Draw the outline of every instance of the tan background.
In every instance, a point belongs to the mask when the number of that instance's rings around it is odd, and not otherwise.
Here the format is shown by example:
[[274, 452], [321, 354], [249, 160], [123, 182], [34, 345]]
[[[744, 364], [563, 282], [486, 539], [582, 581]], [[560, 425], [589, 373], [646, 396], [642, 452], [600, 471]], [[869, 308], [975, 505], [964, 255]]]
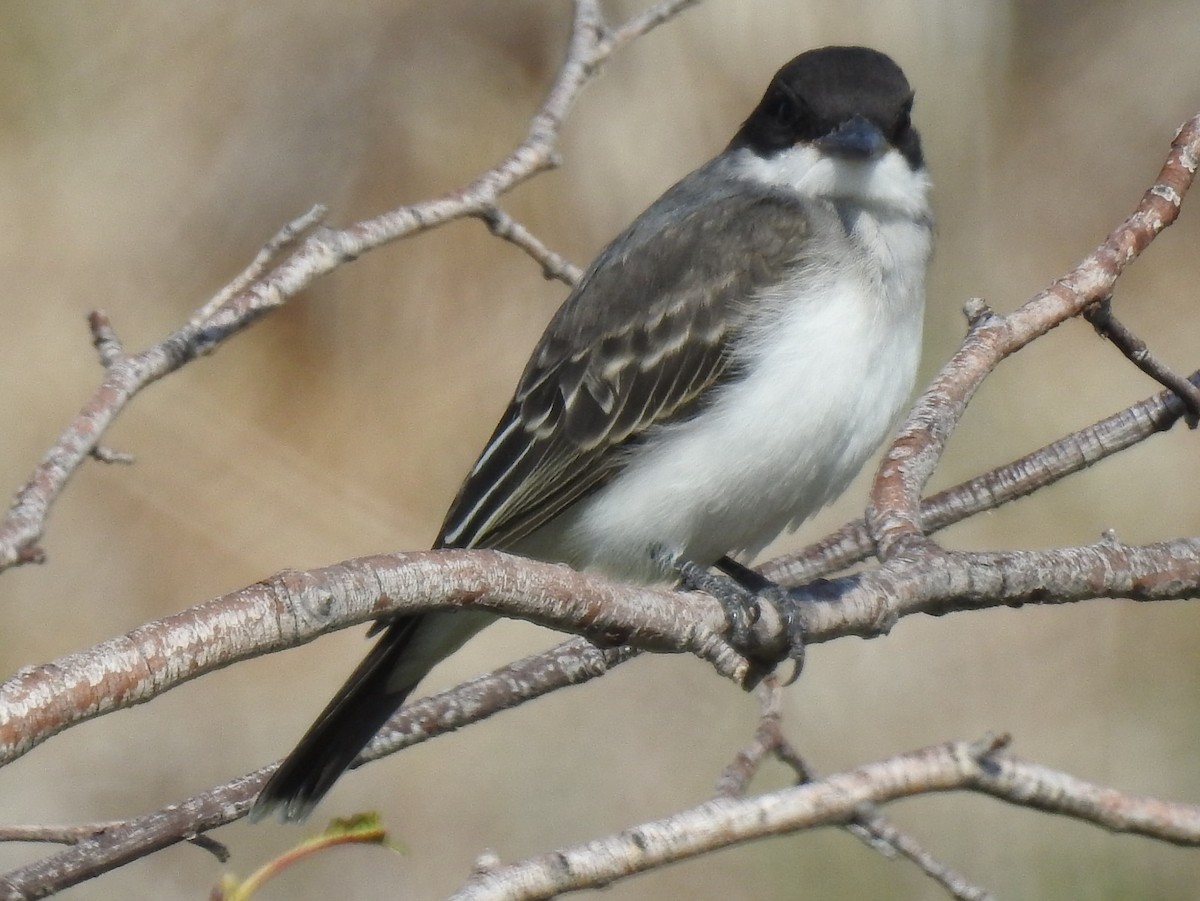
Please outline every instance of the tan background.
[[[338, 224], [451, 188], [500, 158], [519, 137], [562, 55], [567, 4], [515, 1], [54, 4], [10, 1], [0, 8], [0, 354], [6, 375], [0, 398], [0, 486], [13, 490], [101, 377], [83, 317], [100, 305], [132, 348], [158, 340], [231, 276], [281, 222], [320, 200]], [[55, 509], [46, 541], [49, 564], [6, 573], [0, 583], [0, 672], [45, 661], [288, 567], [318, 565], [369, 552], [425, 546], [562, 291], [525, 258], [469, 221], [373, 254], [327, 278], [283, 312], [138, 398], [107, 442], [138, 457], [135, 468], [87, 466]], [[712, 0], [620, 55], [578, 105], [564, 136], [565, 168], [519, 190], [507, 208], [580, 264], [670, 183], [723, 146], [779, 64], [811, 45], [867, 42], [893, 54], [911, 76], [935, 186], [941, 235], [929, 300], [926, 374], [951, 352], [962, 331], [961, 302], [977, 294], [1006, 311], [1074, 263], [1128, 212], [1157, 171], [1176, 125], [1200, 108], [1200, 10], [1182, 3]], [[830, 771], [936, 741], [1010, 729], [1020, 754], [1129, 790], [1200, 801], [1199, 610], [1186, 604], [1105, 603], [905, 621], [888, 640], [819, 646], [788, 698], [788, 729], [819, 770]], [[319, 813], [379, 808], [409, 857], [352, 848], [304, 864], [263, 898], [438, 897], [461, 882], [484, 847], [510, 860], [698, 803], [753, 724], [753, 702], [693, 659], [640, 660], [613, 675], [346, 777]], [[365, 649], [357, 630], [194, 682], [153, 703], [62, 734], [0, 773], [0, 822], [69, 822], [137, 815], [283, 754]], [[1200, 855], [970, 798], [944, 796], [892, 809], [943, 859], [1006, 897], [1193, 898]], [[953, 546], [991, 548], [1087, 542], [1109, 527], [1136, 543], [1200, 532], [1196, 436], [1181, 429], [1018, 505], [946, 534]], [[1004, 367], [972, 406], [936, 487], [998, 464], [1155, 390], [1081, 323], [1069, 325]], [[942, 898], [909, 864], [887, 862], [841, 832], [827, 831], [731, 851], [612, 888], [606, 898]], [[1116, 309], [1168, 360], [1188, 372], [1199, 363], [1197, 211], [1190, 208], [1122, 283]], [[73, 891], [71, 898], [203, 898], [222, 868], [203, 851], [181, 846]], [[428, 679], [434, 689], [554, 640], [534, 627], [507, 624], [489, 631]], [[239, 825], [221, 831], [242, 874], [299, 838], [300, 831]], [[809, 539], [862, 507], [863, 483], [800, 535]], [[0, 868], [43, 854], [43, 848], [4, 847]]]

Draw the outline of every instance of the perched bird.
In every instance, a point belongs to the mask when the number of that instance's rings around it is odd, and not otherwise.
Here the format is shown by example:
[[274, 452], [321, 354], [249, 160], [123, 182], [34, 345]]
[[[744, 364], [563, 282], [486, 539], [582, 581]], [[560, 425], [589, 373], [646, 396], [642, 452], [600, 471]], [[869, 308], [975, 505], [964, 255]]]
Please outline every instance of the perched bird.
[[[434, 548], [495, 548], [640, 582], [662, 582], [675, 576], [663, 556], [708, 567], [730, 553], [751, 555], [840, 494], [894, 424], [913, 386], [921, 343], [925, 277], [934, 235], [919, 135], [909, 119], [914, 95], [901, 69], [887, 55], [864, 47], [824, 47], [798, 56], [778, 70], [761, 100], [722, 153], [675, 184], [600, 252], [551, 321], [532, 354], [507, 409], [451, 505]], [[484, 611], [458, 610], [388, 618], [377, 643], [267, 784], [254, 805], [254, 819], [277, 811], [285, 821], [303, 819], [431, 668], [495, 618]]]

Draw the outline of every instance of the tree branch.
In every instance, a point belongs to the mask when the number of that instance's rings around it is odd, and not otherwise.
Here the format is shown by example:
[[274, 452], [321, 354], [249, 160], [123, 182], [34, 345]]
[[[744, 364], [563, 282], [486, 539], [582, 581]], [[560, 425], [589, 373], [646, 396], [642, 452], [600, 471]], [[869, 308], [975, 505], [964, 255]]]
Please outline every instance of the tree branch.
[[528, 901], [551, 898], [568, 891], [599, 887], [647, 870], [745, 842], [819, 826], [844, 824], [853, 820], [863, 805], [875, 805], [922, 794], [962, 790], [984, 793], [1013, 804], [1064, 815], [1113, 831], [1145, 835], [1188, 846], [1200, 845], [1200, 807], [1126, 794], [997, 752], [996, 741], [980, 743], [956, 742], [916, 751], [810, 783], [751, 798], [719, 798], [670, 817], [626, 829], [622, 833], [477, 874], [453, 897], [454, 901]]
[[[138, 355], [126, 355], [102, 312], [93, 316], [93, 333], [107, 371], [103, 383], [40, 462], [0, 523], [0, 570], [45, 559], [40, 543], [51, 506], [118, 416], [138, 392], [235, 335], [328, 273], [372, 250], [399, 239], [413, 236], [458, 218], [495, 216], [500, 196], [556, 164], [560, 128], [577, 97], [613, 53], [700, 0], [666, 0], [610, 30], [603, 21], [597, 0], [576, 0], [567, 54], [548, 95], [531, 121], [526, 137], [506, 158], [466, 186], [425, 202], [398, 208], [341, 229], [319, 228], [307, 236], [288, 257], [267, 272], [268, 265], [325, 214], [319, 206], [286, 226], [262, 250], [244, 273], [198, 309], [180, 329]], [[531, 240], [507, 238], [547, 267], [548, 255]], [[565, 260], [548, 267], [567, 273]]]
[[[472, 605], [577, 633], [610, 648], [602, 651], [581, 637], [403, 709], [355, 765], [452, 730], [561, 687], [590, 680], [644, 649], [697, 654], [726, 676], [744, 682], [748, 664], [725, 642], [721, 605], [703, 595], [633, 587], [485, 550], [371, 556], [307, 572], [287, 572], [42, 667], [27, 667], [0, 687], [0, 765], [17, 758], [53, 734], [95, 716], [142, 702], [208, 671], [386, 614]], [[880, 469], [867, 518], [794, 558], [769, 564], [766, 573], [796, 582], [838, 569], [878, 548], [883, 566], [849, 578], [801, 589], [799, 615], [810, 642], [882, 634], [903, 616], [1105, 597], [1157, 600], [1200, 596], [1200, 537], [1131, 548], [1110, 535], [1088, 547], [969, 554], [946, 552], [924, 537], [945, 525], [1031, 492], [1172, 425], [1185, 411], [1184, 401], [1165, 393], [922, 503], [919, 497], [974, 391], [1001, 360], [1109, 294], [1122, 271], [1175, 216], [1197, 168], [1199, 116], [1181, 128], [1163, 171], [1132, 216], [1072, 272], [1008, 316], [998, 316], [979, 303], [969, 306], [970, 329], [963, 345], [918, 402]], [[558, 133], [575, 98], [611, 53], [699, 0], [662, 2], [612, 29], [604, 24], [596, 0], [577, 0], [566, 59], [524, 139], [509, 156], [460, 190], [336, 230], [323, 228], [304, 237], [324, 213], [318, 207], [279, 232], [239, 277], [193, 313], [184, 326], [144, 353], [128, 355], [107, 317], [98, 310], [90, 319], [94, 343], [107, 372], [103, 384], [39, 465], [0, 526], [0, 569], [38, 559], [48, 511], [84, 459], [123, 460], [99, 443], [104, 432], [137, 392], [224, 341], [338, 266], [380, 246], [462, 217], [476, 217], [539, 263], [545, 275], [571, 283], [579, 271], [498, 207], [501, 195], [556, 164]], [[603, 885], [641, 870], [763, 837], [831, 823], [864, 830], [914, 861], [958, 898], [988, 897], [882, 820], [872, 805], [917, 794], [963, 789], [990, 794], [1009, 802], [1186, 845], [1200, 844], [1200, 808], [1127, 795], [997, 753], [1001, 743], [941, 745], [760, 797], [727, 797], [593, 843], [477, 874], [459, 897], [532, 898]], [[162, 810], [104, 828], [76, 827], [78, 845], [0, 877], [2, 897], [41, 897], [241, 817], [273, 767], [266, 767]], [[757, 736], [722, 785], [739, 794], [769, 753], [805, 774], [803, 763], [767, 710]], [[785, 653], [788, 633], [783, 613], [766, 604], [752, 634], [755, 656]], [[1196, 393], [1163, 375], [1186, 398]], [[1136, 362], [1148, 356], [1126, 341]]]
[[202, 349], [200, 337], [208, 317], [200, 314], [222, 308], [237, 287], [258, 278], [267, 262], [325, 214], [322, 208], [317, 207], [287, 225], [270, 240], [243, 274], [203, 307], [183, 326], [158, 344], [136, 355], [127, 355], [106, 313], [96, 310], [88, 317], [94, 344], [106, 369], [102, 384], [39, 463], [29, 480], [19, 491], [0, 526], [0, 571], [17, 564], [45, 561], [44, 551], [38, 546], [51, 507], [84, 461], [96, 454], [103, 435], [136, 394], [149, 385], [193, 360]]
[[[0, 876], [0, 891], [5, 899], [43, 897], [100, 875], [182, 841], [195, 841], [201, 834], [244, 817], [258, 793], [277, 766], [277, 762], [144, 816], [105, 826], [101, 832], [81, 837], [75, 846]], [[573, 638], [546, 653], [532, 656], [403, 707], [364, 751], [355, 766], [487, 718], [496, 713], [560, 688], [583, 683], [599, 676], [637, 654], [630, 648], [599, 649], [582, 638]]]
[[1181, 539], [1144, 546], [1127, 546], [1108, 535], [1094, 545], [1046, 550], [985, 553], [949, 553], [935, 549], [893, 558], [880, 568], [835, 581], [797, 590], [814, 603], [803, 603], [797, 613], [810, 635], [821, 635], [823, 640], [844, 635], [871, 637], [885, 634], [903, 617], [917, 613], [941, 616], [951, 612], [1030, 604], [1062, 604], [1103, 597], [1150, 601], [1200, 597], [1200, 538]]
[[[772, 675], [765, 678], [758, 689], [760, 704], [760, 720], [752, 740], [723, 772], [717, 783], [717, 797], [744, 797], [751, 780], [768, 758], [772, 757], [794, 771], [797, 785], [820, 781], [785, 735], [782, 725], [782, 687], [777, 677]], [[845, 824], [845, 828], [873, 849], [890, 858], [900, 855], [911, 861], [958, 901], [991, 901], [991, 894], [970, 883], [966, 878], [935, 858], [914, 839], [899, 830], [871, 805], [861, 805], [853, 820]]]
[[131, 632], [41, 666], [25, 667], [0, 686], [0, 765], [13, 761], [59, 731], [106, 713], [147, 702], [163, 692], [219, 668], [275, 650], [307, 643], [323, 634], [390, 614], [471, 605], [574, 632], [607, 646], [630, 643], [652, 650], [696, 653], [732, 678], [740, 678], [746, 665], [719, 636], [725, 625], [720, 606], [710, 598], [611, 582], [555, 565], [535, 562], [489, 550], [401, 553], [359, 558], [307, 572], [288, 571], [182, 612], [144, 625]]
[[[102, 714], [144, 702], [199, 675], [263, 653], [305, 643], [325, 633], [393, 613], [470, 605], [583, 635], [603, 645], [629, 644], [649, 651], [694, 653], [737, 682], [745, 681], [749, 665], [724, 641], [725, 616], [719, 602], [705, 595], [614, 583], [597, 576], [487, 550], [444, 550], [363, 557], [307, 572], [289, 571], [43, 666], [26, 667], [0, 686], [0, 763], [11, 762], [57, 732]], [[901, 617], [1034, 603], [1059, 604], [1101, 597], [1166, 600], [1200, 595], [1200, 538], [1127, 547], [1109, 537], [1094, 545], [1038, 551], [947, 555], [941, 565], [930, 567], [928, 559], [898, 558], [887, 567], [801, 590], [798, 611], [811, 644], [849, 635], [874, 636], [886, 633]], [[755, 656], [783, 656], [789, 632], [782, 613], [766, 604], [752, 632]]]
[[1000, 361], [1112, 292], [1118, 277], [1160, 232], [1175, 221], [1183, 198], [1194, 178], [1200, 154], [1200, 114], [1181, 126], [1155, 184], [1147, 190], [1137, 208], [1103, 243], [1070, 272], [1006, 317], [980, 310], [974, 318], [965, 342], [917, 401], [886, 453], [873, 489], [866, 519], [881, 559], [886, 560], [909, 549], [925, 548], [931, 543], [922, 530], [919, 495], [941, 459], [946, 444], [977, 388]]
[[[1051, 443], [1027, 455], [923, 500], [920, 509], [920, 520], [927, 535], [963, 520], [1026, 496], [1173, 427], [1186, 412], [1182, 400], [1172, 391], [1162, 391], [1101, 421]], [[827, 537], [795, 553], [782, 556], [757, 567], [764, 576], [781, 584], [798, 585], [845, 569], [874, 554], [874, 544], [864, 518], [846, 524]], [[1200, 386], [1200, 370], [1190, 375], [1190, 383]]]
[[541, 265], [543, 274], [546, 279], [556, 279], [569, 286], [574, 286], [582, 274], [581, 270], [559, 255], [550, 250], [544, 243], [508, 214], [496, 207], [488, 207], [478, 215], [485, 222], [492, 234], [520, 248]]
[[1139, 338], [1112, 314], [1111, 303], [1112, 299], [1111, 295], [1084, 309], [1083, 315], [1102, 337], [1107, 339], [1141, 370], [1179, 396], [1186, 408], [1185, 417], [1190, 428], [1195, 429], [1200, 423], [1200, 390], [1187, 379], [1176, 373], [1152, 353], [1144, 341]]

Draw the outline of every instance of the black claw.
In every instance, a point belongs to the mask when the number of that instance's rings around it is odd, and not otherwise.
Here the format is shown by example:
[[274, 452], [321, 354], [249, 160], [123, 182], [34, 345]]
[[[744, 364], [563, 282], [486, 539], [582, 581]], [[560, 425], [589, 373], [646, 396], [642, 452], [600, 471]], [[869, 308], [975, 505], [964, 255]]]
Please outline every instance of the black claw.
[[794, 666], [791, 674], [784, 684], [785, 686], [793, 684], [802, 673], [805, 661], [807, 634], [794, 600], [782, 607], [786, 612], [788, 639], [788, 657]]

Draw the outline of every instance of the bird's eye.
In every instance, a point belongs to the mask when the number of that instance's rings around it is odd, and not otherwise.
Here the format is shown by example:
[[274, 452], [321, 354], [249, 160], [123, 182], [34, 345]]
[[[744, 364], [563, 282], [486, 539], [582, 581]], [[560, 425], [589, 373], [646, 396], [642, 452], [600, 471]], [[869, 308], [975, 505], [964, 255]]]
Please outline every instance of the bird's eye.
[[912, 100], [910, 99], [902, 109], [893, 126], [891, 136], [894, 142], [911, 129], [911, 114]]
[[772, 120], [781, 126], [787, 127], [793, 120], [795, 116], [795, 108], [791, 98], [781, 91], [772, 98], [769, 112]]

